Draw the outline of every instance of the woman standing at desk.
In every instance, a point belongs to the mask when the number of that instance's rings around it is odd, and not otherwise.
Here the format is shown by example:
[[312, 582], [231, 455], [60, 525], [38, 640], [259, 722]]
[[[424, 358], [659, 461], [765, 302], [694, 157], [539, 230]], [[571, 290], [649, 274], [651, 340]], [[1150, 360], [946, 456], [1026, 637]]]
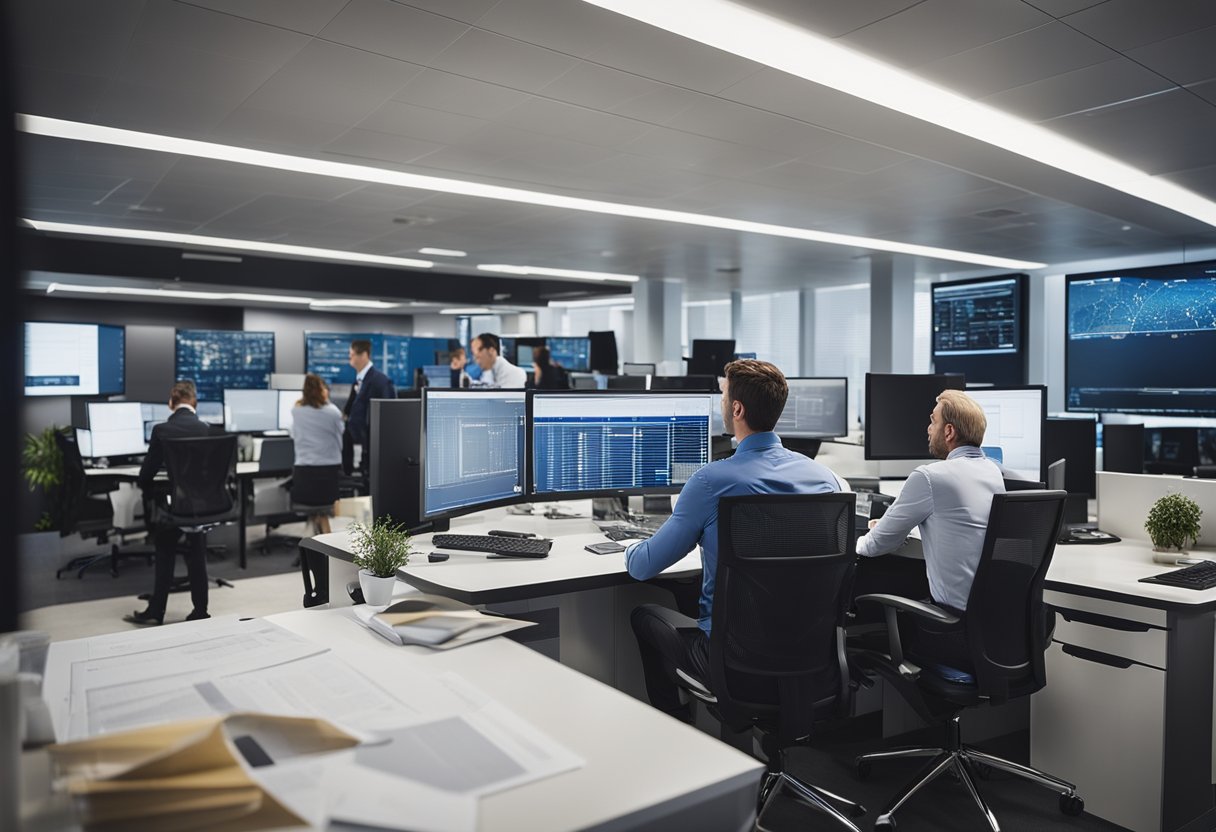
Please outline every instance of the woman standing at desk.
[[328, 387], [318, 375], [309, 373], [305, 378], [301, 398], [292, 409], [291, 435], [294, 441], [294, 464], [291, 495], [293, 504], [309, 507], [311, 519], [319, 533], [330, 533], [329, 517], [333, 516], [333, 506], [339, 495], [343, 426], [343, 418], [340, 410], [329, 401]]

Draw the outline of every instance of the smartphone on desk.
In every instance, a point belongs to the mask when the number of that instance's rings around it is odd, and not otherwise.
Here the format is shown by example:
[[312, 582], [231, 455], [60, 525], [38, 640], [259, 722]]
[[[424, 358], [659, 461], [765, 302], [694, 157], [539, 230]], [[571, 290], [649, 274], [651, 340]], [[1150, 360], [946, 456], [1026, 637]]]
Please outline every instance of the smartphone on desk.
[[599, 555], [616, 553], [625, 551], [625, 547], [616, 542], [608, 541], [608, 542], [589, 544], [584, 547], [586, 551]]

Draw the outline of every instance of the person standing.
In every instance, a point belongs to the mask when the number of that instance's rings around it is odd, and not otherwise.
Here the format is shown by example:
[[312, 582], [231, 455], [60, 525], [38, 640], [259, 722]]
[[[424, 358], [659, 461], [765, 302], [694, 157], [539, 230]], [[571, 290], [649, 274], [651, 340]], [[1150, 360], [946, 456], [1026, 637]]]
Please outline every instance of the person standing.
[[320, 376], [311, 373], [306, 375], [300, 398], [292, 409], [291, 435], [294, 449], [294, 465], [292, 479], [292, 502], [317, 508], [328, 506], [328, 511], [319, 510], [308, 517], [320, 534], [330, 533], [329, 519], [333, 514], [333, 505], [339, 497], [343, 420], [341, 412], [329, 400], [329, 389]]
[[396, 391], [389, 377], [375, 367], [370, 357], [371, 341], [363, 339], [357, 339], [351, 342], [349, 357], [350, 366], [356, 371], [356, 378], [345, 409], [347, 430], [351, 443], [363, 446], [359, 468], [362, 473], [368, 471], [370, 456], [370, 401], [375, 398], [396, 398]]

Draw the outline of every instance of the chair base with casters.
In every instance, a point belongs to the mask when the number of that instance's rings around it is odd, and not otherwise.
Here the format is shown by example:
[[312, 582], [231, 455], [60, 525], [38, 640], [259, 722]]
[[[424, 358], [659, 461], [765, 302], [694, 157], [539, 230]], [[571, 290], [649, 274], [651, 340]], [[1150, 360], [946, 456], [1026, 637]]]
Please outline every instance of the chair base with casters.
[[144, 559], [147, 565], [152, 565], [152, 549], [134, 551], [123, 549], [127, 542], [121, 538], [119, 542], [111, 542], [108, 535], [102, 534], [96, 539], [99, 545], [109, 544], [108, 551], [74, 557], [56, 570], [56, 578], [60, 579], [66, 573], [75, 571], [77, 579], [82, 579], [86, 571], [95, 565], [109, 565], [111, 577], [119, 577], [119, 562], [124, 559], [140, 557]]
[[1000, 832], [999, 823], [983, 797], [976, 782], [976, 774], [984, 767], [1000, 770], [1060, 792], [1059, 803], [1061, 812], [1076, 817], [1084, 811], [1084, 803], [1073, 784], [1027, 766], [992, 755], [962, 743], [959, 723], [961, 712], [953, 714], [947, 725], [947, 741], [945, 747], [908, 747], [859, 755], [855, 761], [855, 771], [860, 780], [870, 777], [872, 762], [892, 759], [922, 757], [933, 757], [914, 782], [894, 798], [875, 822], [875, 830], [897, 828], [893, 814], [916, 793], [947, 771], [953, 771], [965, 786], [993, 832]]

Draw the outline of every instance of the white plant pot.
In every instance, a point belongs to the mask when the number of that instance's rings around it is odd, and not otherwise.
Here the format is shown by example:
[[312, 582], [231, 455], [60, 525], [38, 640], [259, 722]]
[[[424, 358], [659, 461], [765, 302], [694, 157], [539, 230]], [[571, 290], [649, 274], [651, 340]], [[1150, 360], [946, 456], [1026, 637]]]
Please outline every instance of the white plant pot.
[[395, 576], [385, 578], [377, 577], [365, 570], [360, 570], [358, 574], [360, 584], [364, 597], [365, 603], [371, 606], [386, 606], [391, 600], [396, 580]]

